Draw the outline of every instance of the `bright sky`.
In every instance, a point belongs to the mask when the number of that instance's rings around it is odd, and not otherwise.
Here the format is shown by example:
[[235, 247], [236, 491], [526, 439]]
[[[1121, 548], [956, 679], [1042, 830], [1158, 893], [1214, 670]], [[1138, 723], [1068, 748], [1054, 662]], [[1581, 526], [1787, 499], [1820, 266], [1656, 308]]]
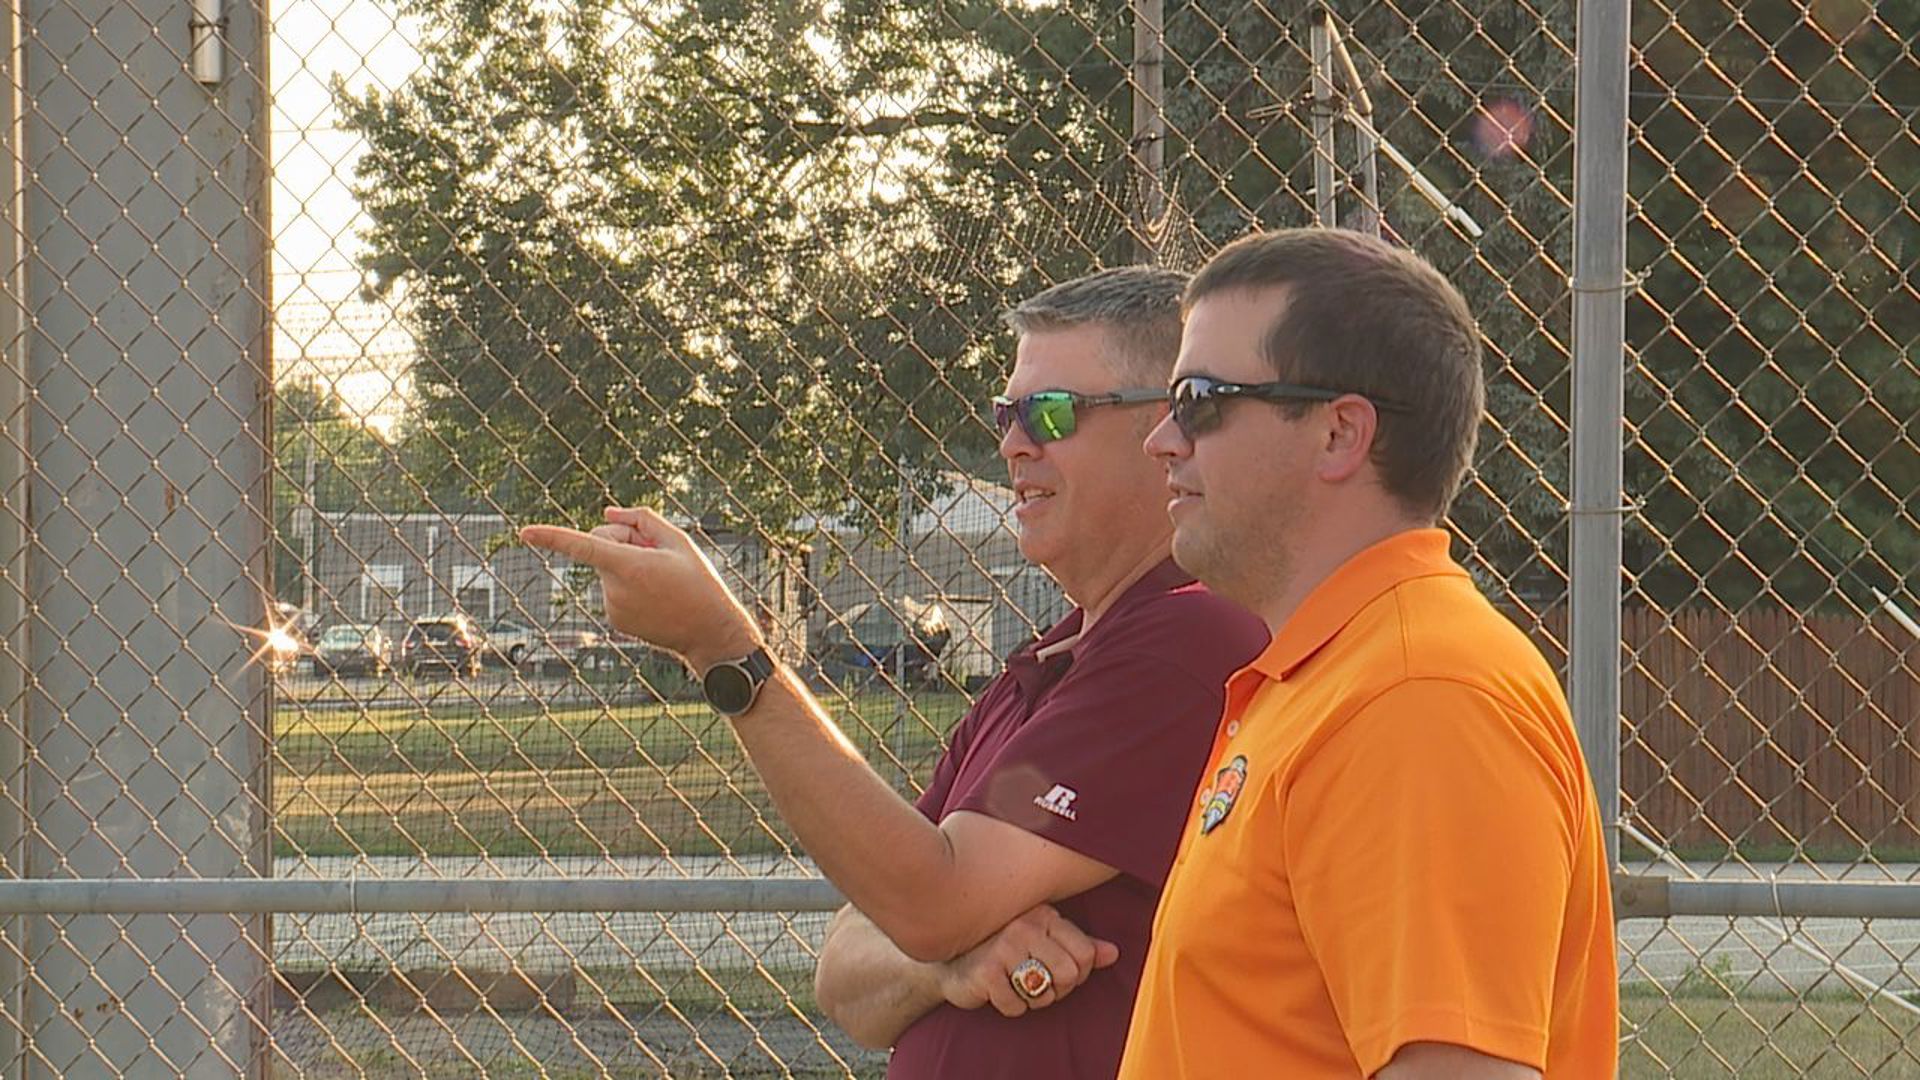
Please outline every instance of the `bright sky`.
[[280, 378], [316, 378], [333, 387], [350, 409], [381, 429], [390, 428], [400, 415], [412, 342], [388, 303], [362, 303], [356, 295], [362, 279], [355, 265], [363, 222], [351, 188], [354, 163], [363, 148], [360, 139], [340, 129], [328, 85], [336, 74], [354, 89], [397, 86], [419, 62], [411, 40], [421, 32], [414, 21], [400, 22], [395, 0], [282, 0], [275, 4], [270, 57], [274, 102], [271, 118], [274, 162], [273, 212], [276, 325], [275, 354]]

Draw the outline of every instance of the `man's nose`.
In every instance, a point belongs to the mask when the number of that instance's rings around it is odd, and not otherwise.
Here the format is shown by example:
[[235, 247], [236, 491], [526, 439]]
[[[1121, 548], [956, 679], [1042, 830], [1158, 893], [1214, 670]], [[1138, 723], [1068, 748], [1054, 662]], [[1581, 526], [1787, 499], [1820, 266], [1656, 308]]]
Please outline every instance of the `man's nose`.
[[1191, 449], [1191, 445], [1169, 411], [1152, 429], [1143, 444], [1142, 449], [1150, 458], [1169, 459], [1187, 456]]
[[1016, 458], [1038, 456], [1040, 449], [1038, 445], [1025, 431], [1020, 423], [1013, 421], [1001, 435], [998, 444], [998, 453], [1002, 458], [1010, 461]]

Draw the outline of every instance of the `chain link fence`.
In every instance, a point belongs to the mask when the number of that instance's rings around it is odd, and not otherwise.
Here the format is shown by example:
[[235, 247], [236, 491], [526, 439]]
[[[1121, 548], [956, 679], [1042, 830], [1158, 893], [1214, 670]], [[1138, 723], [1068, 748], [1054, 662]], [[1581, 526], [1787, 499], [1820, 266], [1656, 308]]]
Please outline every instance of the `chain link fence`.
[[[10, 9], [5, 409], [0, 453], [1, 851], [12, 879], [243, 879], [312, 885], [304, 900], [9, 901], [0, 920], [0, 1056], [11, 1076], [874, 1076], [885, 1068], [818, 1013], [810, 974], [832, 898], [680, 666], [609, 628], [592, 578], [513, 544], [521, 523], [594, 520], [603, 504], [651, 504], [699, 532], [776, 643], [881, 772], [911, 793], [1000, 657], [1068, 610], [1057, 586], [1020, 559], [985, 406], [1011, 363], [998, 312], [1047, 285], [1104, 266], [1148, 260], [1189, 270], [1247, 229], [1320, 223], [1378, 231], [1424, 254], [1465, 291], [1486, 333], [1491, 394], [1479, 463], [1451, 522], [1477, 580], [1563, 666], [1571, 654], [1569, 515], [1575, 425], [1613, 423], [1602, 401], [1573, 405], [1575, 12], [1572, 3], [1257, 5], [1203, 1], [647, 5], [625, 0], [285, 0], [270, 12], [240, 0], [29, 0]], [[1915, 595], [1920, 227], [1920, 9], [1842, 0], [1790, 6], [1663, 0], [1633, 11], [1628, 104], [1626, 474], [1618, 834], [1627, 871], [1775, 889], [1768, 917], [1725, 908], [1621, 923], [1624, 1076], [1920, 1074], [1919, 922], [1789, 915], [1782, 882], [1920, 882], [1920, 595]], [[553, 885], [512, 900], [483, 892], [497, 879]], [[627, 888], [594, 912], [561, 889]]]
[[[1920, 225], [1916, 202], [1920, 73], [1911, 50], [1920, 14], [1897, 5], [1815, 4], [1763, 11], [1737, 5], [1655, 3], [1635, 12], [1628, 260], [1642, 277], [1627, 309], [1635, 363], [1628, 385], [1626, 589], [1623, 628], [1622, 851], [1695, 879], [1916, 882], [1916, 673], [1920, 668], [1915, 612], [1917, 339], [1920, 321], [1912, 272]], [[1677, 1075], [1902, 1075], [1914, 1072], [1917, 923], [1823, 918], [1715, 919], [1675, 919], [1649, 938], [1642, 924], [1624, 923], [1627, 1063]]]

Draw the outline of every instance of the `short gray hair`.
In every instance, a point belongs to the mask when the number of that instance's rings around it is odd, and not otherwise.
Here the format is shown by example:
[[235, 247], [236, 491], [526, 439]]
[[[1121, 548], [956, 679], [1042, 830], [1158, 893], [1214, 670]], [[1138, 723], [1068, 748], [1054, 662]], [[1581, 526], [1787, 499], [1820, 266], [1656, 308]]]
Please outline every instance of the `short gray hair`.
[[1182, 301], [1189, 277], [1184, 273], [1159, 267], [1129, 266], [1100, 271], [1052, 286], [1005, 312], [1002, 319], [1018, 336], [1092, 323], [1120, 332], [1110, 334], [1111, 359], [1122, 374], [1146, 380], [1149, 385], [1162, 385], [1169, 380], [1178, 354], [1182, 322]]

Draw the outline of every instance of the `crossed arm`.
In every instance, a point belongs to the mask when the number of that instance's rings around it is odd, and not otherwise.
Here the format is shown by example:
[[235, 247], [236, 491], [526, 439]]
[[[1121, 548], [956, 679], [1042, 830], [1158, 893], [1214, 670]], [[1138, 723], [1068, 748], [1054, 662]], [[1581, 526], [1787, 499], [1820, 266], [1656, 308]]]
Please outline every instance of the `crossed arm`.
[[[989, 1003], [1010, 1018], [1054, 1002], [1118, 957], [1113, 945], [1089, 939], [1048, 905], [1034, 909], [964, 956], [945, 964], [920, 963], [907, 957], [854, 908], [843, 907], [829, 927], [816, 972], [816, 996], [826, 1013], [863, 1046], [878, 1049], [891, 1047], [914, 1021], [943, 1002], [972, 1009]], [[1540, 1070], [1449, 1043], [1416, 1042], [1403, 1046], [1374, 1080], [1541, 1080]], [[1056, 989], [1029, 1005], [1013, 992], [1004, 972], [1028, 955], [1039, 957], [1055, 974]]]
[[[870, 921], [851, 905], [842, 909], [829, 926], [816, 971], [816, 997], [827, 1014], [863, 1046], [889, 1048], [914, 1021], [945, 1002], [966, 1010], [990, 1005], [1009, 1018], [1050, 1005], [1080, 986], [1095, 970], [1115, 962], [1119, 952], [1112, 943], [1091, 939], [1047, 904], [1025, 912], [977, 947], [947, 963], [924, 963], [906, 956]], [[1014, 991], [1007, 972], [1029, 956], [1042, 961], [1053, 975], [1053, 987], [1035, 999], [1025, 999]]]

